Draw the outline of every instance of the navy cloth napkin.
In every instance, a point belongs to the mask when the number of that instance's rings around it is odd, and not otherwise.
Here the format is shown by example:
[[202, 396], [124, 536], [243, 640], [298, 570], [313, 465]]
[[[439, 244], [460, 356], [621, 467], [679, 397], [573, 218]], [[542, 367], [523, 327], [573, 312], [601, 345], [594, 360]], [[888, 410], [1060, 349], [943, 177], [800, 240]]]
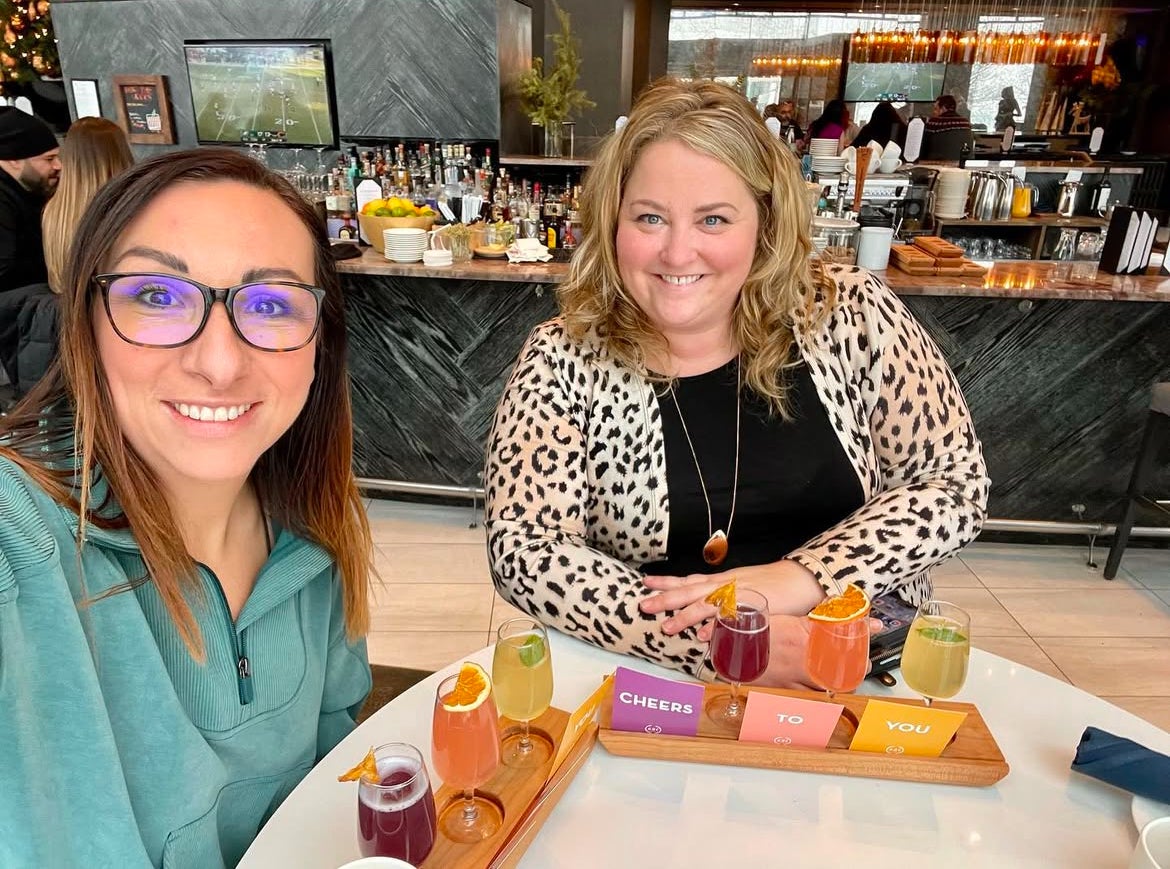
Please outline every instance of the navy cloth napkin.
[[1091, 726], [1085, 729], [1071, 765], [1072, 769], [1133, 793], [1160, 802], [1170, 803], [1170, 757], [1154, 751], [1130, 740]]

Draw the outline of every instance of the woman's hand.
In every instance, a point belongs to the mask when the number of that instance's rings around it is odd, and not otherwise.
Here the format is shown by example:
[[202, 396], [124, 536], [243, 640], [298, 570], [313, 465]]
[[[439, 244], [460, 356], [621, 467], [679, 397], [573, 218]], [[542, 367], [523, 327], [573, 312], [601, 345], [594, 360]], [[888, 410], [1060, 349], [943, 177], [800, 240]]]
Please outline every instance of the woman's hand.
[[[737, 586], [756, 590], [768, 598], [770, 615], [803, 616], [826, 596], [812, 573], [795, 561], [783, 559], [776, 562], [756, 566], [736, 568], [712, 575], [696, 574], [685, 577], [644, 576], [646, 588], [658, 592], [643, 599], [640, 604], [642, 611], [651, 614], [665, 612], [672, 613], [661, 625], [664, 633], [671, 635], [710, 619], [715, 613], [715, 607], [704, 600], [715, 589], [734, 580]], [[701, 641], [709, 641], [713, 625], [709, 623], [700, 628], [698, 636]]]

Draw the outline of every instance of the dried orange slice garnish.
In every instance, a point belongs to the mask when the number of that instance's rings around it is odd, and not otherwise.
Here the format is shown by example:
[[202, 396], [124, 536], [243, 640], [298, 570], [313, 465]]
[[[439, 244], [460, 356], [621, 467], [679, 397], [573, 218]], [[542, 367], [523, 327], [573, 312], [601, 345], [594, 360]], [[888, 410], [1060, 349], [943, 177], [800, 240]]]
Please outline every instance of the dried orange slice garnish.
[[466, 661], [461, 668], [453, 690], [442, 701], [443, 709], [452, 712], [467, 712], [475, 709], [486, 700], [491, 690], [491, 681], [486, 671], [478, 664]]
[[375, 756], [374, 748], [371, 747], [367, 754], [360, 763], [342, 775], [337, 778], [339, 782], [355, 781], [363, 778], [376, 783], [380, 781]]
[[732, 581], [716, 589], [705, 597], [705, 601], [717, 607], [719, 615], [725, 618], [735, 618], [738, 614], [735, 586], [736, 582]]
[[850, 584], [843, 594], [829, 597], [816, 606], [809, 614], [810, 619], [828, 622], [847, 622], [867, 615], [870, 609], [870, 599], [862, 589], [855, 584]]

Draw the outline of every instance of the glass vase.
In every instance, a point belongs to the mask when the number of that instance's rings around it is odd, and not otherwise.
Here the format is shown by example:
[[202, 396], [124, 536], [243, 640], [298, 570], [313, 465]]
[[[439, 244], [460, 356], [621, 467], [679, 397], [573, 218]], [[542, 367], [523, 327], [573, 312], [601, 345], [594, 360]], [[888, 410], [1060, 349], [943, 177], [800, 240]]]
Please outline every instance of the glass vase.
[[544, 125], [544, 157], [560, 158], [562, 155], [562, 142], [563, 134], [562, 121], [556, 120], [548, 120]]

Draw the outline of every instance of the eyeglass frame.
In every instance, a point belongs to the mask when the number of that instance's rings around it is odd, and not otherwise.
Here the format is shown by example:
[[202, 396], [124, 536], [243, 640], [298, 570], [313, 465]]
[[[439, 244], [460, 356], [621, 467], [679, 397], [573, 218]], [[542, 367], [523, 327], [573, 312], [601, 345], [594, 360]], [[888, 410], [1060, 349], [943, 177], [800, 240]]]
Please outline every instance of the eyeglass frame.
[[[172, 274], [145, 272], [95, 274], [91, 280], [100, 290], [109, 323], [120, 339], [132, 345], [157, 349], [173, 349], [185, 346], [195, 341], [203, 332], [209, 320], [213, 305], [217, 302], [223, 302], [228, 319], [236, 335], [248, 346], [263, 352], [281, 353], [299, 350], [311, 343], [319, 331], [322, 317], [322, 304], [327, 294], [324, 289], [300, 282], [276, 280], [266, 281], [253, 281], [224, 288], [207, 285], [187, 277]], [[116, 279], [127, 277], [154, 277], [182, 281], [199, 289], [205, 301], [203, 316], [198, 326], [189, 338], [179, 343], [162, 345], [131, 340], [120, 332], [110, 308], [109, 291], [111, 283]], [[310, 292], [317, 301], [317, 314], [313, 330], [303, 343], [294, 347], [282, 348], [267, 348], [256, 345], [243, 334], [236, 321], [232, 307], [235, 297], [241, 289], [255, 286], [284, 286], [301, 288]]]

